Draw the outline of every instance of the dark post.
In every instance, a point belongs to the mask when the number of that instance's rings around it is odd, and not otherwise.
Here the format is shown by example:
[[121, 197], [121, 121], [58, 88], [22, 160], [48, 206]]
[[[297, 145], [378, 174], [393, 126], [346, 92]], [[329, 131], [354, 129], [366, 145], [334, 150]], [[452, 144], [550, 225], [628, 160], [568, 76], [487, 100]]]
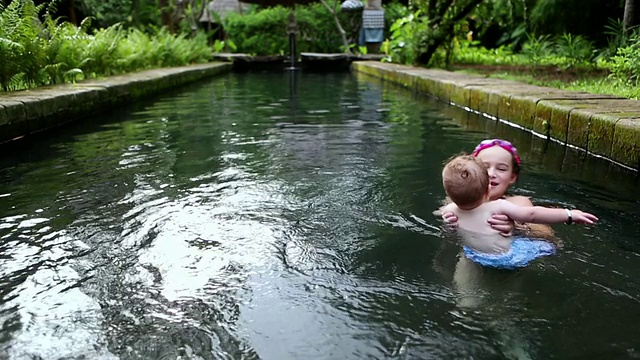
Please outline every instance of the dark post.
[[289, 69], [292, 70], [296, 68], [296, 60], [297, 56], [296, 45], [296, 41], [297, 23], [295, 17], [295, 11], [292, 6], [288, 19], [287, 30], [289, 36], [289, 40], [290, 62], [291, 64]]

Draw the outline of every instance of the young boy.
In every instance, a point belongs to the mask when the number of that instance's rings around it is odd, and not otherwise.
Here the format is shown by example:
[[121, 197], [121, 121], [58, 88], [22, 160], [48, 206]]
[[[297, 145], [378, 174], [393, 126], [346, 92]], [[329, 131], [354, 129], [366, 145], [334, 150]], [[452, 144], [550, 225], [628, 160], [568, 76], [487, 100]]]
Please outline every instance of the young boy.
[[567, 224], [576, 223], [593, 224], [598, 220], [597, 216], [577, 210], [547, 208], [538, 206], [522, 207], [503, 199], [489, 201], [489, 176], [483, 163], [475, 157], [468, 155], [462, 155], [454, 158], [445, 165], [442, 174], [443, 184], [445, 191], [452, 202], [441, 209], [441, 213], [452, 212], [457, 216], [465, 254], [470, 259], [484, 266], [511, 269], [525, 266], [531, 261], [538, 257], [553, 254], [555, 248], [548, 242], [523, 238], [512, 239], [501, 236], [497, 230], [492, 229], [486, 220], [494, 214], [504, 214], [513, 220], [520, 222], [549, 224], [566, 222]]

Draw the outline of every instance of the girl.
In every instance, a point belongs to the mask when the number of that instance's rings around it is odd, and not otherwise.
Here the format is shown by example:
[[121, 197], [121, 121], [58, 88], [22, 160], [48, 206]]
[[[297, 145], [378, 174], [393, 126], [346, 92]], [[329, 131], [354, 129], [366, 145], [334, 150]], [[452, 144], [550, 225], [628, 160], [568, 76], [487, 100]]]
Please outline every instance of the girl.
[[[518, 181], [521, 161], [516, 148], [508, 141], [500, 139], [490, 139], [481, 141], [471, 154], [483, 162], [487, 168], [489, 176], [489, 196], [490, 200], [504, 199], [519, 206], [534, 206], [528, 197], [522, 196], [508, 196], [507, 192], [510, 186]], [[492, 228], [498, 231], [505, 236], [510, 236], [516, 230], [529, 237], [542, 238], [556, 242], [553, 232], [549, 226], [540, 224], [516, 224], [505, 215], [496, 214], [487, 220]], [[451, 212], [447, 212], [442, 215], [443, 220], [452, 228], [456, 228], [458, 224], [458, 218]]]

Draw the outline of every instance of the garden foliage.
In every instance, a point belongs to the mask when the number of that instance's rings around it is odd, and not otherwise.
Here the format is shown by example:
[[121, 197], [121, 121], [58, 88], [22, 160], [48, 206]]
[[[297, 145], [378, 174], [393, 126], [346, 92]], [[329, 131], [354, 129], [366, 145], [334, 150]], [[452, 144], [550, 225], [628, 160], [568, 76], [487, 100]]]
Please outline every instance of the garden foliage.
[[[224, 28], [228, 38], [236, 44], [238, 52], [256, 55], [268, 55], [289, 54], [288, 19], [292, 9], [280, 6], [266, 8], [258, 9], [245, 14], [233, 13], [228, 14], [224, 21]], [[294, 14], [297, 26], [296, 41], [298, 52], [313, 52], [330, 53], [343, 52], [342, 43], [333, 18], [329, 11], [321, 3], [314, 3], [307, 6], [296, 6]], [[347, 36], [351, 43], [355, 45], [357, 38], [357, 30], [353, 21], [353, 15], [349, 13], [338, 13], [339, 21], [344, 25]]]
[[88, 17], [78, 28], [71, 23], [54, 20], [44, 5], [36, 6], [32, 0], [12, 1], [6, 8], [0, 6], [0, 86], [4, 91], [24, 89], [43, 85], [74, 81], [79, 79], [111, 75], [158, 67], [186, 65], [192, 63], [209, 61], [213, 53], [204, 34], [199, 34], [192, 38], [182, 35], [174, 35], [162, 28], [149, 33], [134, 28], [126, 29], [118, 25], [89, 32], [90, 22]]

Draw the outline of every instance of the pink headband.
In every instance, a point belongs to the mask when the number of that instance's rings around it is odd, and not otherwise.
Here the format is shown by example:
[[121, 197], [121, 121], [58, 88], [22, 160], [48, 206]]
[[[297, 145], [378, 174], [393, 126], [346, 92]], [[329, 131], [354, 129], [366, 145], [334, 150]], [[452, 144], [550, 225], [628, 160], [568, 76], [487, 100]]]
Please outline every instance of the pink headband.
[[497, 145], [511, 153], [514, 158], [516, 163], [519, 165], [521, 161], [520, 157], [518, 156], [517, 149], [508, 141], [500, 139], [488, 139], [480, 142], [478, 146], [474, 150], [472, 154], [473, 156], [477, 157], [479, 153], [483, 150]]

